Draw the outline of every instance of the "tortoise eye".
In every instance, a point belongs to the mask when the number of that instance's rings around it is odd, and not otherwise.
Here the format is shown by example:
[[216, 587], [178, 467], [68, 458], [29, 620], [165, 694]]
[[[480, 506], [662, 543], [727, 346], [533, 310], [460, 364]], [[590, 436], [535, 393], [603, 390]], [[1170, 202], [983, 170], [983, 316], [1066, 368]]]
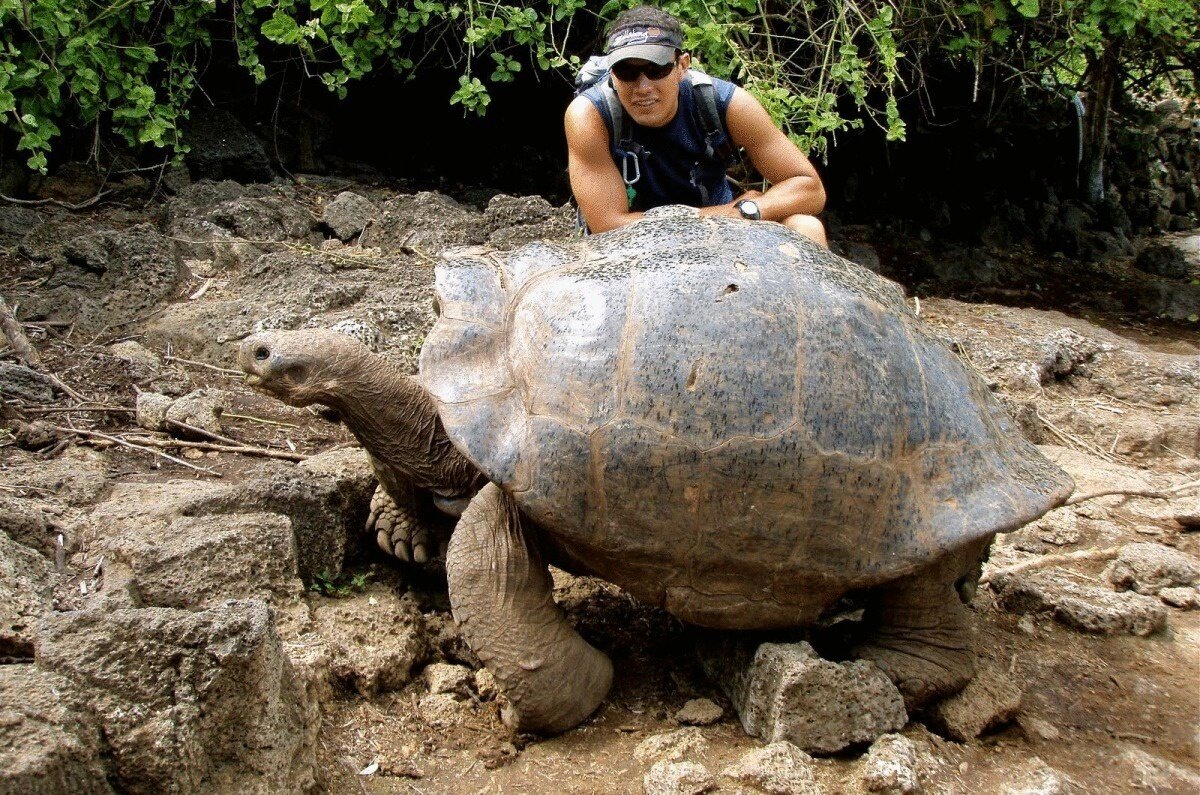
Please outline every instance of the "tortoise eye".
[[266, 361], [270, 356], [270, 349], [265, 346], [258, 346], [254, 351], [254, 358], [258, 361]]

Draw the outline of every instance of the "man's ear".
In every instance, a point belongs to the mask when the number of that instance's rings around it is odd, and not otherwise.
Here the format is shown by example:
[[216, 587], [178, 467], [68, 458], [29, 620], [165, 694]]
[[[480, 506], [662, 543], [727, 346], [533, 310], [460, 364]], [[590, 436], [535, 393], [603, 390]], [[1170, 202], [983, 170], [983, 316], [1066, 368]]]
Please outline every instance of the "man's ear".
[[685, 52], [680, 55], [678, 61], [683, 71], [686, 72], [690, 68], [691, 64], [691, 60], [690, 53]]

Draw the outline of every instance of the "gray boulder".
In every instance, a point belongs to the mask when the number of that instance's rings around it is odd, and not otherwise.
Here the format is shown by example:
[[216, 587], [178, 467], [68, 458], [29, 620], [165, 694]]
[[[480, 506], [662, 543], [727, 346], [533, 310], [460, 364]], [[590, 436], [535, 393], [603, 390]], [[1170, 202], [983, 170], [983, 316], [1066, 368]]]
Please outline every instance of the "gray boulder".
[[[399, 690], [411, 681], [431, 652], [431, 640], [423, 616], [411, 598], [398, 595], [390, 587], [372, 586], [362, 593], [341, 599], [316, 598], [313, 613], [313, 621], [316, 630], [331, 653], [331, 676], [368, 698], [382, 692]], [[445, 686], [445, 678], [434, 675], [430, 688], [435, 695], [445, 691], [432, 690], [434, 683]]]
[[853, 744], [873, 741], [881, 735], [901, 728], [908, 722], [903, 699], [893, 683], [872, 663], [860, 660], [840, 664], [822, 659], [806, 641], [792, 644], [764, 643], [757, 647], [737, 640], [713, 639], [700, 646], [701, 662], [709, 676], [723, 688], [734, 704], [746, 732], [770, 742], [786, 740], [811, 753], [835, 753]]
[[282, 513], [290, 518], [295, 533], [298, 570], [302, 579], [309, 584], [319, 574], [334, 576], [341, 572], [342, 564], [356, 539], [361, 538], [375, 484], [374, 471], [362, 449], [341, 449], [316, 455], [294, 466], [273, 462], [263, 465], [248, 476], [246, 485], [241, 492], [243, 503], [257, 509]]
[[1183, 279], [1189, 276], [1191, 268], [1186, 256], [1180, 248], [1174, 245], [1162, 243], [1156, 243], [1147, 246], [1140, 251], [1134, 262], [1136, 268], [1150, 274], [1172, 279]]
[[239, 492], [236, 486], [194, 481], [176, 481], [158, 484], [118, 483], [111, 498], [95, 508], [85, 531], [91, 560], [104, 557], [106, 591], [125, 579], [140, 605], [191, 609], [216, 606], [227, 599], [253, 597], [270, 600], [285, 610], [292, 610], [304, 587], [297, 576], [295, 539], [289, 519], [278, 513], [257, 512], [239, 505]]
[[321, 223], [329, 229], [338, 240], [348, 241], [356, 237], [377, 217], [378, 211], [372, 202], [362, 195], [349, 191], [343, 191], [325, 206], [321, 216]]
[[287, 660], [267, 605], [258, 601], [231, 601], [209, 610], [194, 612], [157, 608], [59, 613], [46, 620], [38, 639], [37, 666], [62, 681], [62, 699], [68, 707], [94, 716], [104, 730], [101, 758], [105, 760], [109, 781], [120, 791], [134, 793], [263, 793], [303, 791], [313, 786], [315, 775], [314, 743], [320, 717], [315, 705], [309, 703]]
[[0, 362], [0, 396], [6, 399], [18, 399], [38, 404], [51, 403], [55, 397], [51, 384], [44, 376], [28, 367], [7, 362]]
[[689, 727], [669, 732], [652, 735], [639, 743], [634, 750], [634, 757], [644, 763], [655, 761], [674, 760], [681, 759], [690, 754], [703, 752], [707, 747], [707, 742], [700, 730], [694, 727]]
[[37, 552], [12, 540], [6, 535], [0, 533], [0, 657], [24, 658], [32, 655], [36, 628], [42, 617], [50, 608], [54, 579], [54, 567], [47, 559]]
[[747, 753], [736, 762], [722, 770], [722, 775], [735, 781], [755, 787], [762, 791], [776, 795], [818, 795], [824, 791], [816, 781], [813, 771], [814, 759], [796, 746], [786, 741], [779, 741]]
[[1119, 590], [1133, 590], [1140, 594], [1156, 595], [1165, 588], [1188, 587], [1200, 582], [1200, 561], [1176, 549], [1159, 544], [1147, 542], [1138, 542], [1124, 546], [1114, 561], [1105, 569], [1104, 576]]
[[872, 744], [864, 760], [862, 778], [863, 787], [870, 792], [878, 792], [887, 795], [904, 795], [921, 792], [920, 775], [920, 761], [918, 749], [910, 739], [898, 734], [888, 734], [882, 736]]
[[31, 665], [2, 665], [0, 669], [0, 792], [28, 795], [59, 795], [63, 793], [89, 795], [113, 792], [100, 761], [101, 735], [89, 716], [63, 704], [62, 692], [65, 683]]
[[119, 231], [95, 231], [68, 240], [63, 251], [64, 263], [47, 283], [47, 291], [57, 296], [58, 306], [45, 312], [48, 316], [75, 322], [76, 334], [95, 336], [142, 319], [176, 297], [184, 286], [184, 271], [175, 255], [173, 245], [148, 223]]
[[932, 717], [936, 725], [951, 738], [961, 742], [969, 742], [988, 730], [1000, 726], [1014, 717], [1020, 706], [1022, 695], [1020, 688], [1005, 673], [989, 663], [983, 663], [978, 666], [974, 677], [962, 691], [937, 703], [932, 709]]
[[675, 715], [675, 719], [681, 724], [702, 726], [712, 724], [720, 720], [724, 713], [724, 708], [707, 698], [690, 699]]
[[488, 224], [480, 213], [458, 203], [449, 197], [431, 192], [422, 192], [412, 195], [402, 195], [384, 203], [378, 221], [367, 228], [361, 236], [360, 243], [364, 248], [378, 248], [387, 253], [397, 253], [434, 255], [451, 246], [484, 243], [488, 236]]
[[696, 762], [686, 761], [681, 762], [661, 761], [652, 766], [643, 779], [643, 787], [646, 795], [699, 795], [715, 788], [716, 784], [715, 779], [704, 766]]
[[1167, 611], [1159, 600], [1131, 592], [1121, 593], [1078, 583], [1059, 571], [1009, 574], [993, 581], [1001, 606], [1010, 612], [1050, 614], [1061, 623], [1084, 632], [1103, 634], [1131, 634], [1143, 636], [1162, 630], [1167, 625]]

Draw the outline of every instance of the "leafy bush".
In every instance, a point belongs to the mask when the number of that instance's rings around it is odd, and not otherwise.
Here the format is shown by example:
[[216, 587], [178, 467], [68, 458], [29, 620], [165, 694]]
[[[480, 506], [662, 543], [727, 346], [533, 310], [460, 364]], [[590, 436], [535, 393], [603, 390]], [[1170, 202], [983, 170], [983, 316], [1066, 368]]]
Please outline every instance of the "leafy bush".
[[[496, 0], [371, 0], [243, 0], [235, 5], [208, 0], [0, 0], [0, 115], [31, 168], [45, 171], [48, 154], [65, 127], [90, 129], [96, 142], [112, 136], [133, 148], [157, 148], [176, 156], [187, 150], [179, 129], [215, 39], [233, 40], [240, 65], [260, 83], [292, 62], [341, 97], [364, 75], [383, 69], [412, 78], [428, 70], [455, 69], [461, 77], [448, 102], [482, 115], [491, 101], [489, 86], [514, 80], [524, 67], [557, 74], [567, 80], [597, 42], [596, 29], [633, 2], [616, 0], [591, 8], [582, 0], [532, 0], [510, 4]], [[1164, 83], [1195, 93], [1198, 11], [1191, 0], [667, 0], [662, 5], [685, 21], [687, 44], [703, 68], [719, 76], [732, 76], [757, 96], [803, 149], [820, 152], [838, 132], [873, 120], [891, 140], [905, 137], [899, 98], [921, 90], [929, 65], [955, 58], [977, 72], [1051, 88], [1080, 86], [1099, 53], [1119, 46], [1124, 81], [1148, 91]]]

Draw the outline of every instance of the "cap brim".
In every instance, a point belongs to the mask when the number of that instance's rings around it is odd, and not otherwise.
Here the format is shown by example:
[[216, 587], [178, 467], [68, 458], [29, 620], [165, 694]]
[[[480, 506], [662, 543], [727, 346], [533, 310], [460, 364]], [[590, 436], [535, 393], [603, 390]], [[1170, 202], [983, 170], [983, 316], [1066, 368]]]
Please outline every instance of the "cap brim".
[[614, 50], [607, 54], [607, 59], [610, 66], [621, 61], [633, 59], [644, 60], [659, 65], [665, 65], [671, 63], [675, 60], [676, 49], [670, 46], [651, 44], [642, 44], [622, 47]]

